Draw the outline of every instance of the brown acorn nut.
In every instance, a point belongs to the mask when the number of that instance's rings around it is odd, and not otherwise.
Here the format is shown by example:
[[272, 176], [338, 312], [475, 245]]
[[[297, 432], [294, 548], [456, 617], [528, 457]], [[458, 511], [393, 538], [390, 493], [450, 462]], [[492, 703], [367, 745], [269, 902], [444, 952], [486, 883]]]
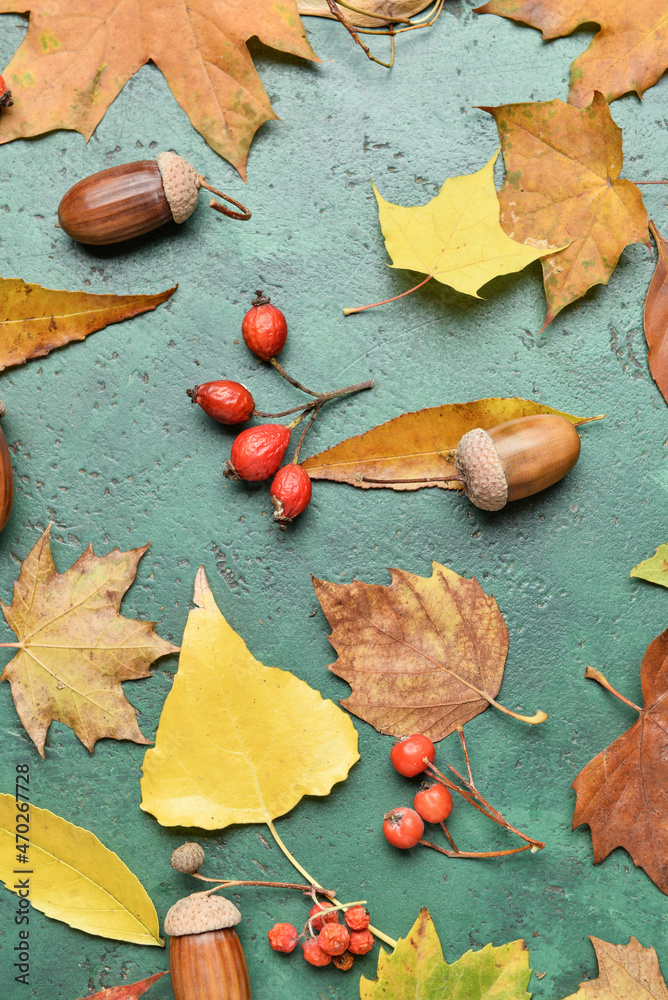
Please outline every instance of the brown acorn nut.
[[[13, 475], [10, 454], [4, 433], [0, 427], [0, 532], [4, 529], [12, 510], [14, 491]], [[0, 400], [0, 418], [5, 416], [6, 410], [4, 404]]]
[[455, 452], [455, 469], [466, 494], [473, 504], [482, 509], [495, 510], [503, 508], [507, 502], [532, 495], [552, 485], [565, 476], [577, 462], [580, 452], [580, 440], [576, 427], [564, 417], [552, 414], [536, 414], [505, 422], [487, 430], [475, 428], [462, 437]]
[[250, 983], [242, 947], [234, 927], [241, 919], [241, 914], [232, 902], [222, 897], [211, 895], [195, 894], [178, 901], [167, 913], [164, 924], [165, 933], [170, 935], [170, 969], [175, 1000], [251, 1000]]
[[211, 199], [210, 206], [229, 217], [246, 221], [252, 214], [240, 203], [209, 185], [185, 159], [171, 151], [158, 154], [157, 160], [145, 160], [106, 169], [81, 180], [68, 190], [61, 200], [58, 210], [59, 223], [68, 236], [79, 242], [90, 245], [108, 245], [128, 240], [145, 234], [171, 221], [183, 224], [196, 208], [200, 187], [212, 191], [238, 207], [241, 212], [233, 212]]

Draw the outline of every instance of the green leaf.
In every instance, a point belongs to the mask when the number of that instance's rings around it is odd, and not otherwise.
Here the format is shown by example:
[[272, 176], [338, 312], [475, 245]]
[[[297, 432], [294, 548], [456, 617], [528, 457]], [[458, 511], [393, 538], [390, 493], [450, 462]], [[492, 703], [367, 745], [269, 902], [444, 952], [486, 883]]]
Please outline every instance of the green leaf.
[[493, 1000], [530, 1000], [531, 995], [525, 991], [531, 972], [528, 963], [528, 951], [523, 940], [518, 940], [499, 947], [489, 944], [477, 952], [469, 951], [451, 966], [444, 960], [439, 939], [428, 911], [423, 908], [408, 936], [400, 940], [391, 955], [381, 950], [378, 963], [378, 977], [374, 982], [363, 977], [360, 982], [360, 1000]]
[[647, 581], [668, 587], [668, 542], [657, 548], [654, 556], [642, 562], [633, 568], [629, 577], [638, 577]]

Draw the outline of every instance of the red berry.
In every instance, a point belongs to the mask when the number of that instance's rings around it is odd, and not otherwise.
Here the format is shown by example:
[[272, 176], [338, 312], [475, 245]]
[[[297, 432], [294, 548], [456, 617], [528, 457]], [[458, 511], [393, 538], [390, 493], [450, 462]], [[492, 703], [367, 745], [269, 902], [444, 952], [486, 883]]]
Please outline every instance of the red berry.
[[313, 906], [309, 912], [309, 917], [313, 928], [318, 931], [321, 931], [324, 923], [338, 923], [339, 915], [339, 911], [331, 911], [321, 916], [315, 916], [323, 909], [327, 909], [331, 904], [328, 902], [322, 903], [318, 902]]
[[440, 823], [449, 817], [453, 807], [453, 801], [450, 791], [444, 786], [440, 784], [433, 784], [423, 788], [415, 794], [414, 803], [415, 809], [426, 823]]
[[296, 928], [292, 925], [288, 923], [276, 923], [268, 932], [268, 937], [271, 948], [276, 951], [287, 953], [292, 952], [296, 946], [298, 941], [298, 936]]
[[203, 408], [205, 412], [215, 420], [224, 424], [232, 424], [243, 423], [249, 419], [255, 408], [253, 397], [246, 387], [240, 383], [228, 380], [219, 380], [201, 384], [185, 391], [194, 403], [198, 403]]
[[273, 480], [270, 490], [274, 512], [274, 519], [283, 527], [288, 524], [307, 507], [311, 500], [312, 490], [311, 480], [308, 474], [301, 465], [289, 464], [280, 469]]
[[327, 965], [331, 962], [332, 956], [321, 949], [316, 938], [313, 937], [306, 940], [302, 945], [304, 957], [306, 961], [315, 966], [321, 967]]
[[348, 971], [354, 964], [354, 958], [350, 951], [347, 951], [341, 955], [333, 957], [333, 964], [342, 971]]
[[435, 759], [435, 746], [425, 735], [415, 734], [398, 742], [392, 747], [390, 756], [394, 768], [401, 774], [408, 777], [412, 777], [426, 770], [427, 765], [424, 761], [425, 756], [432, 764]]
[[257, 291], [257, 298], [253, 300], [252, 308], [245, 315], [242, 322], [242, 336], [249, 349], [257, 356], [263, 360], [267, 361], [279, 354], [284, 346], [287, 338], [287, 324], [284, 314], [276, 307], [271, 304], [269, 298], [263, 295], [261, 291]]
[[265, 424], [243, 430], [237, 437], [232, 446], [230, 459], [227, 463], [227, 469], [223, 475], [229, 478], [251, 481], [262, 481], [275, 473], [281, 464], [289, 443], [291, 431], [287, 426], [275, 424]]
[[405, 849], [414, 847], [420, 840], [424, 832], [424, 824], [422, 819], [416, 811], [407, 807], [399, 807], [387, 813], [384, 818], [383, 827], [383, 832], [389, 843], [398, 848]]
[[369, 914], [365, 907], [359, 905], [350, 908], [345, 913], [345, 922], [350, 929], [356, 931], [364, 930], [369, 927], [370, 919]]
[[12, 106], [13, 102], [11, 98], [11, 91], [7, 88], [3, 77], [0, 74], [0, 107], [5, 107]]
[[374, 939], [372, 933], [368, 930], [364, 929], [359, 931], [352, 931], [350, 935], [350, 941], [348, 949], [353, 955], [362, 955], [366, 954], [372, 950], [374, 943]]
[[344, 925], [331, 923], [326, 923], [318, 936], [317, 941], [320, 948], [329, 955], [341, 955], [347, 950], [350, 939], [350, 934], [348, 930]]

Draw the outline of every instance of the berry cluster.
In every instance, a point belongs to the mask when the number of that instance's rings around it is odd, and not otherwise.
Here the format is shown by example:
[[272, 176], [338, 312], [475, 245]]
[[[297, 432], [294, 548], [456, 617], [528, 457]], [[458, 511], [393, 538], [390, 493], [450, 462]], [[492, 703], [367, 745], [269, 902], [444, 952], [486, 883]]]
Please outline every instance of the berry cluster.
[[[443, 824], [452, 811], [453, 801], [449, 790], [442, 783], [424, 784], [414, 797], [414, 808], [400, 807], [393, 809], [384, 816], [383, 825], [383, 832], [389, 843], [398, 848], [407, 849], [414, 847], [421, 841], [424, 833], [424, 823]], [[401, 774], [407, 777], [413, 777], [424, 772], [435, 760], [435, 747], [430, 739], [420, 734], [415, 734], [396, 743], [392, 748], [390, 756], [394, 768]]]
[[[354, 957], [364, 955], [371, 951], [374, 941], [369, 925], [370, 921], [369, 913], [362, 904], [342, 904], [334, 907], [327, 901], [316, 902], [310, 911], [301, 935], [290, 923], [277, 923], [268, 932], [269, 945], [276, 951], [291, 953], [302, 938], [302, 953], [307, 962], [317, 967], [324, 967], [333, 962], [336, 967], [346, 972], [354, 965]], [[344, 924], [339, 923], [339, 912], [344, 910]]]
[[[275, 414], [258, 411], [250, 391], [241, 383], [225, 379], [208, 382], [187, 390], [188, 396], [216, 421], [229, 425], [244, 423], [254, 416], [275, 418], [300, 413], [290, 424], [266, 423], [243, 430], [234, 441], [224, 475], [229, 479], [259, 482], [274, 476], [270, 491], [275, 520], [282, 529], [309, 506], [312, 494], [311, 479], [297, 460], [307, 432], [315, 420], [321, 407], [331, 399], [372, 386], [371, 381], [326, 393], [317, 393], [307, 388], [287, 374], [277, 359], [287, 340], [287, 324], [284, 314], [259, 290], [242, 322], [242, 336], [248, 348], [263, 361], [267, 361], [292, 385], [313, 398], [306, 404]], [[308, 416], [307, 421], [298, 442], [291, 462], [280, 468], [289, 446], [292, 430]]]

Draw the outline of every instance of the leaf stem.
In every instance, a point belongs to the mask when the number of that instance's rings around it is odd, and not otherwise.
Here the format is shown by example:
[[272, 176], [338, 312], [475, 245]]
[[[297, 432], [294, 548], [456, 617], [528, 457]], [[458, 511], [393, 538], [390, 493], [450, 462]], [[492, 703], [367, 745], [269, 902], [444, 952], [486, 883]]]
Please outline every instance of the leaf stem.
[[586, 679], [594, 679], [606, 689], [617, 697], [617, 698], [642, 715], [643, 709], [632, 702], [615, 689], [601, 672], [595, 668], [587, 666], [585, 672]]
[[415, 286], [406, 291], [395, 296], [378, 302], [360, 307], [346, 308], [343, 309], [343, 314], [347, 316], [353, 314], [382, 305], [390, 303], [412, 293], [420, 288], [428, 282], [433, 276], [433, 274], [429, 274], [425, 279]]
[[[301, 866], [294, 856], [288, 849], [279, 835], [271, 819], [267, 816], [266, 821], [267, 825], [277, 845], [293, 866], [297, 869], [307, 882], [311, 883], [318, 890], [323, 891], [321, 885], [309, 875], [307, 871]], [[369, 929], [374, 935], [392, 948], [396, 948], [398, 942], [371, 925], [369, 925]], [[339, 900], [335, 897], [331, 897], [334, 904], [341, 905]]]
[[[217, 883], [216, 888], [211, 890], [212, 892], [220, 889], [224, 889], [235, 886], [249, 886], [282, 888], [300, 890], [306, 892], [312, 891], [314, 887], [312, 883], [307, 885], [303, 884], [277, 881], [247, 880], [234, 880], [215, 878], [211, 878], [203, 876], [198, 873], [190, 873], [196, 878], [203, 881], [213, 883]], [[318, 892], [332, 899], [335, 895], [335, 890], [328, 890], [320, 888]]]
[[522, 847], [497, 851], [483, 852], [466, 852], [444, 849], [428, 841], [422, 839], [418, 842], [424, 846], [428, 847], [444, 854], [449, 857], [460, 858], [490, 858], [508, 856], [534, 849], [530, 843]]

